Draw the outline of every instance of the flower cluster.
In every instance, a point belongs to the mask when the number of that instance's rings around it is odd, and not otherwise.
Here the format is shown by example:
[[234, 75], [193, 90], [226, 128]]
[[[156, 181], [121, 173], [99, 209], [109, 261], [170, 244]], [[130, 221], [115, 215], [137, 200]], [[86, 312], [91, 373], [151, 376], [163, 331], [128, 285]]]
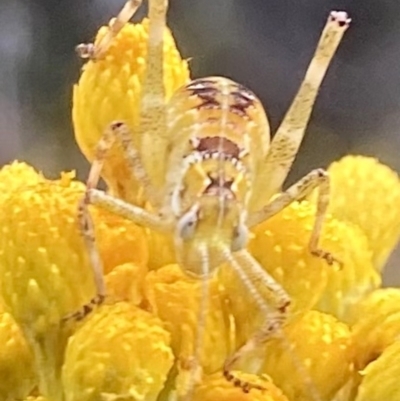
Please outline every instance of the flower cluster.
[[[235, 375], [256, 387], [247, 393], [222, 376], [222, 367], [225, 359], [246, 340], [265, 319], [239, 280], [226, 265], [209, 282], [204, 334], [202, 338], [198, 369], [193, 369], [200, 310], [203, 305], [201, 283], [184, 275], [175, 260], [170, 237], [159, 235], [99, 208], [91, 207], [97, 244], [104, 265], [108, 296], [106, 302], [81, 322], [65, 321], [64, 317], [86, 303], [96, 293], [87, 251], [77, 223], [77, 204], [84, 191], [84, 184], [76, 180], [73, 173], [62, 173], [58, 180], [49, 180], [26, 163], [15, 162], [0, 169], [0, 338], [3, 344], [0, 351], [0, 400], [59, 401], [92, 401], [103, 400], [162, 401], [184, 397], [190, 382], [195, 382], [190, 401], [381, 401], [400, 400], [399, 374], [400, 288], [381, 288], [381, 274], [385, 262], [400, 236], [400, 180], [396, 173], [372, 158], [348, 156], [330, 166], [332, 193], [329, 215], [324, 225], [322, 246], [341, 260], [342, 266], [329, 266], [323, 259], [312, 256], [307, 247], [315, 215], [315, 197], [295, 203], [254, 229], [248, 249], [272, 277], [283, 285], [293, 300], [289, 318], [282, 332], [240, 363]], [[77, 142], [88, 160], [92, 160], [95, 146], [107, 124], [116, 119], [125, 120], [135, 132], [145, 63], [148, 24], [146, 20], [140, 24], [128, 24], [117, 37], [104, 59], [86, 64], [74, 92], [73, 119]], [[104, 166], [104, 177], [111, 193], [129, 202], [142, 203], [140, 188], [127, 170], [121, 148], [115, 146]], [[187, 62], [182, 61], [170, 32], [166, 30], [164, 54], [165, 86], [168, 97], [190, 78]], [[97, 40], [107, 29], [101, 28]]]

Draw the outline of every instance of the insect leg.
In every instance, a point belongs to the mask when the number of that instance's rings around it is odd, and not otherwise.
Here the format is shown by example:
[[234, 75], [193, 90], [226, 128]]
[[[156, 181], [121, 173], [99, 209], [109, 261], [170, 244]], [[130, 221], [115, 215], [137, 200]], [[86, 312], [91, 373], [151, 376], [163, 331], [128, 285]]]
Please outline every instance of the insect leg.
[[97, 44], [90, 43], [80, 44], [76, 47], [76, 51], [81, 58], [94, 60], [102, 58], [105, 55], [113, 40], [123, 27], [132, 17], [136, 12], [142, 3], [142, 0], [128, 0], [116, 18], [110, 21], [109, 28], [108, 32], [105, 34]]
[[[273, 336], [280, 330], [287, 317], [287, 310], [291, 302], [290, 298], [284, 289], [265, 271], [261, 267], [246, 250], [234, 254], [228, 249], [224, 249], [223, 253], [226, 259], [247, 289], [259, 308], [265, 316], [265, 321], [261, 328], [241, 347], [230, 357], [226, 361], [223, 369], [223, 373], [227, 380], [232, 381], [234, 385], [242, 388], [244, 392], [248, 392], [253, 388], [263, 389], [262, 386], [252, 384], [244, 381], [236, 377], [232, 372], [235, 363], [244, 356], [258, 347]], [[262, 287], [273, 295], [275, 306], [275, 310], [271, 311], [272, 308], [257, 287]]]
[[83, 199], [79, 202], [78, 209], [78, 216], [80, 228], [88, 250], [91, 266], [93, 270], [96, 288], [96, 296], [92, 299], [79, 310], [64, 317], [62, 321], [73, 320], [81, 320], [85, 317], [97, 306], [103, 303], [106, 296], [106, 292], [103, 274], [103, 265], [96, 244], [94, 233], [94, 225], [88, 207], [91, 203], [134, 222], [140, 225], [164, 232], [170, 232], [172, 225], [170, 221], [166, 221], [142, 208], [130, 204], [96, 189], [88, 188]]
[[255, 210], [263, 206], [271, 196], [280, 191], [297, 153], [310, 117], [315, 100], [322, 81], [330, 64], [332, 58], [343, 36], [351, 21], [345, 12], [332, 11], [324, 28], [315, 53], [307, 70], [305, 77], [295, 98], [272, 141], [270, 149], [257, 177], [256, 183], [254, 187], [253, 198], [254, 205], [251, 209]]
[[336, 260], [330, 253], [319, 248], [318, 245], [321, 234], [323, 221], [325, 217], [329, 202], [330, 182], [328, 173], [322, 169], [317, 169], [312, 171], [274, 199], [259, 211], [251, 214], [248, 219], [248, 226], [252, 227], [268, 219], [286, 207], [294, 201], [299, 200], [311, 193], [314, 189], [318, 187], [318, 195], [316, 217], [309, 244], [310, 252], [314, 255], [323, 258], [331, 265], [335, 262], [340, 264], [340, 261]]
[[149, 0], [149, 22], [148, 49], [146, 63], [146, 73], [142, 87], [142, 94], [140, 106], [140, 123], [138, 128], [140, 148], [139, 148], [145, 168], [154, 184], [159, 188], [164, 184], [165, 177], [168, 141], [166, 130], [166, 113], [165, 94], [163, 70], [163, 56], [164, 32], [166, 25], [166, 14], [168, 6], [168, 0]]
[[95, 152], [95, 157], [90, 170], [89, 177], [87, 181], [87, 189], [95, 188], [97, 185], [100, 178], [102, 167], [109, 151], [117, 139], [121, 143], [128, 166], [132, 174], [139, 182], [142, 186], [148, 200], [154, 205], [158, 200], [158, 192], [153, 186], [142, 163], [141, 158], [139, 153], [133, 144], [131, 132], [128, 126], [124, 123], [119, 121], [115, 121], [108, 126], [97, 145]]

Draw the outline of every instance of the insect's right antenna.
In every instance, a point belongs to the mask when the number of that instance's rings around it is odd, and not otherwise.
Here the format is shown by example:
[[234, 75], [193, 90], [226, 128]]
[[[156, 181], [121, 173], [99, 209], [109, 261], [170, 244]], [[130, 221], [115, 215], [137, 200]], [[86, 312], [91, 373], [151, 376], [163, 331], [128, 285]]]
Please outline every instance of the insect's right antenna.
[[96, 45], [92, 43], [84, 44], [80, 44], [76, 47], [76, 51], [81, 58], [86, 59], [90, 59], [95, 60], [103, 57], [109, 48], [113, 40], [121, 30], [124, 26], [132, 17], [136, 12], [141, 5], [143, 0], [128, 0], [123, 7], [115, 19], [110, 22], [108, 31], [100, 40]]

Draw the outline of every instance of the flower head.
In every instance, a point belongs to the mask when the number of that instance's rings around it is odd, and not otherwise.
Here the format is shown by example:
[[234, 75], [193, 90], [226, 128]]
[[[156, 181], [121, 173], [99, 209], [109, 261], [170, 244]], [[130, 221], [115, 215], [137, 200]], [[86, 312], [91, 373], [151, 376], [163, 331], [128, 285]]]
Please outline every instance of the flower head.
[[266, 346], [265, 357], [262, 372], [267, 373], [291, 400], [305, 401], [311, 399], [313, 393], [317, 393], [320, 399], [326, 401], [331, 400], [333, 396], [349, 379], [353, 373], [354, 347], [349, 327], [332, 316], [315, 311], [310, 311], [301, 318], [287, 326], [282, 337], [272, 341]]
[[[115, 120], [122, 120], [126, 122], [132, 131], [132, 139], [137, 145], [137, 139], [134, 134], [139, 122], [139, 110], [141, 95], [141, 87], [146, 71], [147, 42], [149, 22], [146, 18], [142, 23], [134, 24], [128, 23], [116, 37], [107, 53], [105, 58], [94, 62], [90, 61], [84, 66], [83, 71], [78, 83], [74, 88], [73, 101], [73, 121], [76, 139], [81, 150], [89, 161], [93, 160], [95, 148], [104, 130]], [[140, 187], [131, 174], [126, 164], [122, 149], [117, 144], [110, 152], [105, 163], [102, 174], [113, 194], [129, 201], [138, 203], [142, 200]], [[181, 86], [188, 82], [189, 76], [188, 63], [182, 59], [176, 47], [174, 39], [168, 28], [164, 35], [164, 81], [167, 100]], [[102, 27], [97, 34], [96, 43], [106, 32], [108, 27]]]
[[331, 165], [328, 170], [332, 181], [331, 199], [329, 211], [340, 220], [352, 222], [360, 227], [368, 238], [370, 247], [373, 253], [373, 263], [379, 271], [383, 268], [387, 259], [400, 237], [400, 181], [398, 175], [388, 167], [373, 158], [361, 156], [347, 156]]
[[65, 361], [62, 375], [62, 379], [66, 401], [85, 401], [121, 399], [155, 401], [166, 381], [168, 373], [173, 364], [173, 357], [170, 345], [170, 335], [164, 328], [162, 323], [157, 317], [130, 304], [122, 302], [103, 306], [91, 316], [87, 320], [70, 339], [66, 351]]
[[30, 393], [37, 383], [37, 379], [32, 352], [29, 348], [23, 335], [13, 318], [8, 312], [0, 311], [0, 343], [2, 344], [0, 350], [0, 399], [5, 400], [23, 399]]

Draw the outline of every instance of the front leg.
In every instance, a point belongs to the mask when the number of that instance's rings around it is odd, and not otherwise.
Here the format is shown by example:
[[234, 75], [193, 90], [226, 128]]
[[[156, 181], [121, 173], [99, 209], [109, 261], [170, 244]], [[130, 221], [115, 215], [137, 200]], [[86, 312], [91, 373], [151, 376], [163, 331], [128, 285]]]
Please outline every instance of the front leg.
[[322, 227], [323, 223], [329, 203], [330, 182], [328, 173], [322, 169], [317, 169], [312, 171], [274, 199], [259, 211], [251, 214], [248, 220], [249, 227], [253, 227], [270, 218], [293, 202], [301, 199], [311, 193], [314, 189], [318, 187], [318, 195], [316, 217], [309, 243], [309, 248], [311, 253], [326, 260], [330, 265], [336, 262], [340, 264], [340, 261], [336, 260], [330, 253], [319, 248], [319, 242], [321, 235]]
[[106, 295], [106, 291], [103, 272], [103, 265], [96, 242], [95, 238], [93, 221], [88, 208], [92, 204], [100, 207], [134, 222], [139, 225], [163, 232], [170, 232], [173, 228], [173, 223], [169, 220], [153, 214], [139, 207], [132, 205], [112, 196], [108, 195], [102, 191], [88, 187], [83, 198], [79, 203], [78, 208], [78, 214], [79, 226], [87, 248], [96, 286], [96, 296], [91, 299], [87, 304], [83, 305], [81, 309], [66, 316], [63, 321], [73, 320], [80, 321], [93, 311], [94, 308], [100, 305], [104, 302]]

